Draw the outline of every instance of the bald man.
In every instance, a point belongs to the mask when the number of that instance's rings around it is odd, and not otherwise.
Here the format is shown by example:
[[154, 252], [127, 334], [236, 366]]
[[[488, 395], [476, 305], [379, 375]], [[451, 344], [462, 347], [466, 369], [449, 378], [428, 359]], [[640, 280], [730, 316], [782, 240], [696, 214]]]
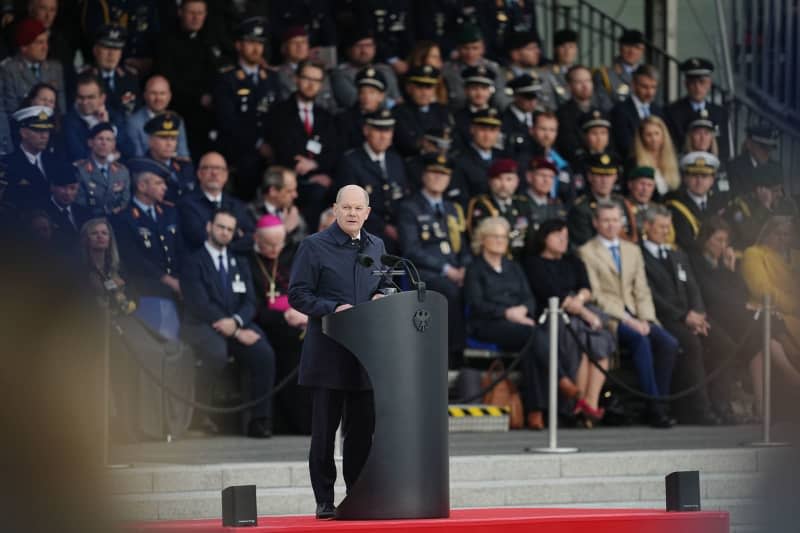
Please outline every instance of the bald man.
[[233, 214], [237, 220], [236, 229], [229, 246], [235, 253], [247, 254], [253, 249], [253, 233], [256, 225], [245, 204], [235, 197], [224, 191], [229, 175], [227, 163], [224, 157], [217, 152], [209, 152], [200, 159], [197, 171], [198, 187], [183, 194], [177, 204], [178, 212], [185, 250], [190, 252], [203, 247], [207, 237], [206, 224], [211, 218], [216, 210], [223, 209]]
[[345, 439], [343, 449], [343, 474], [348, 490], [357, 479], [369, 452], [374, 426], [374, 407], [371, 386], [365, 371], [353, 354], [321, 332], [321, 320], [324, 315], [345, 310], [380, 296], [381, 278], [371, 275], [372, 269], [357, 264], [358, 255], [368, 255], [378, 264], [386, 249], [382, 240], [364, 230], [363, 226], [370, 212], [368, 192], [357, 185], [349, 185], [339, 189], [333, 209], [336, 219], [330, 227], [303, 240], [293, 263], [289, 289], [289, 303], [296, 310], [308, 316], [308, 324], [302, 350], [299, 375], [299, 384], [311, 388], [313, 401], [311, 446], [309, 456], [310, 477], [316, 500], [316, 517], [322, 520], [335, 517], [334, 498], [334, 485], [337, 473], [334, 461], [334, 443], [336, 430], [341, 420]]
[[[171, 101], [172, 95], [170, 85], [167, 79], [160, 75], [153, 75], [146, 83], [143, 95], [145, 104], [129, 116], [126, 123], [128, 135], [134, 146], [134, 155], [138, 157], [145, 155], [148, 149], [148, 136], [144, 129], [144, 124], [156, 115], [166, 111]], [[183, 121], [179, 128], [177, 155], [184, 158], [191, 158], [188, 146], [186, 130]]]

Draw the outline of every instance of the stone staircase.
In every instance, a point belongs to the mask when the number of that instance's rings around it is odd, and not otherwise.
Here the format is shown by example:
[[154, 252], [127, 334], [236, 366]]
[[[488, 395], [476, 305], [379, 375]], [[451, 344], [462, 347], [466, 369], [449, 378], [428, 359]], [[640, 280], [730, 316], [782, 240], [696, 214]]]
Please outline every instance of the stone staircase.
[[[663, 508], [665, 500], [664, 475], [677, 470], [700, 470], [702, 506], [707, 510], [724, 510], [730, 512], [732, 531], [739, 533], [757, 532], [758, 519], [755, 498], [766, 467], [783, 452], [772, 450], [722, 449], [718, 450], [692, 450], [585, 453], [560, 456], [534, 455], [461, 456], [451, 458], [451, 507], [532, 507]], [[109, 471], [115, 516], [124, 520], [166, 520], [221, 517], [221, 489], [228, 485], [257, 484], [258, 515], [310, 514], [314, 509], [306, 462], [275, 462], [271, 463], [241, 464], [145, 466]], [[344, 487], [337, 487], [337, 495], [344, 495]]]

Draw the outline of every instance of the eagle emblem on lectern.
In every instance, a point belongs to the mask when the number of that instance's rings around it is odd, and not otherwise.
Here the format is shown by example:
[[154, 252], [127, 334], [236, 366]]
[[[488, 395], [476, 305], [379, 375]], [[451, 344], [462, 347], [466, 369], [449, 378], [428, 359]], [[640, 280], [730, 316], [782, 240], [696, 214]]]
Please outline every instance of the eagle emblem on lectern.
[[430, 314], [428, 311], [420, 309], [415, 312], [413, 316], [413, 323], [418, 332], [423, 332], [429, 327], [430, 321]]

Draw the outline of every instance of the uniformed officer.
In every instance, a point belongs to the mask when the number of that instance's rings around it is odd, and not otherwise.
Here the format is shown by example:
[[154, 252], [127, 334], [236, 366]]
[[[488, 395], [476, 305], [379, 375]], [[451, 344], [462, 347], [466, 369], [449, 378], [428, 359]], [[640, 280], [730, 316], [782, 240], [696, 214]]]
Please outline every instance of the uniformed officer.
[[562, 29], [555, 32], [553, 36], [553, 47], [554, 54], [553, 63], [539, 69], [542, 82], [543, 101], [553, 102], [554, 106], [552, 112], [572, 98], [566, 76], [567, 72], [575, 63], [578, 56], [578, 35], [576, 31], [569, 29]]
[[532, 214], [530, 200], [525, 196], [515, 194], [519, 185], [519, 180], [517, 163], [512, 159], [505, 158], [494, 161], [489, 170], [489, 193], [476, 196], [471, 199], [467, 211], [467, 229], [471, 239], [479, 223], [485, 218], [500, 216], [506, 219], [510, 224], [509, 243], [509, 249], [515, 258], [519, 258], [524, 250]]
[[384, 109], [370, 114], [365, 117], [364, 133], [365, 143], [361, 146], [346, 152], [340, 161], [337, 173], [337, 181], [339, 185], [356, 184], [365, 189], [370, 197], [370, 214], [365, 224], [366, 229], [381, 238], [390, 253], [398, 253], [397, 204], [409, 194], [410, 190], [402, 158], [391, 148], [395, 121], [390, 111]]
[[[583, 132], [581, 123], [585, 113], [596, 111], [599, 119], [602, 113], [610, 109], [611, 105], [604, 91], [595, 91], [590, 68], [583, 65], [574, 65], [567, 71], [566, 79], [570, 88], [571, 98], [560, 106], [556, 112], [559, 123], [558, 137], [556, 141], [556, 146], [559, 152], [565, 156], [573, 167], [580, 159], [579, 151], [583, 148]], [[610, 120], [607, 127], [610, 128]]]
[[411, 19], [412, 14], [411, 0], [365, 0], [356, 3], [356, 19], [358, 24], [373, 33], [377, 47], [377, 59], [393, 66], [398, 74], [405, 74], [405, 64], [404, 59], [408, 57], [415, 41], [415, 29]]
[[[152, 59], [155, 55], [155, 41], [161, 29], [159, 14], [159, 6], [157, 0], [138, 0], [134, 2], [127, 0], [82, 0], [81, 10], [82, 34], [88, 36], [94, 36], [102, 25], [117, 25], [124, 28], [128, 34], [127, 41], [124, 52], [127, 63], [135, 63], [136, 70], [144, 72], [148, 70], [152, 64]], [[88, 55], [85, 50], [84, 57]]]
[[730, 200], [730, 195], [725, 193], [716, 193], [713, 189], [716, 171], [719, 167], [719, 160], [712, 154], [705, 152], [691, 152], [681, 157], [680, 166], [683, 178], [683, 186], [666, 197], [665, 203], [672, 212], [672, 218], [675, 231], [675, 243], [686, 252], [692, 251], [697, 236], [704, 220], [711, 216], [723, 214]]
[[[639, 166], [632, 169], [627, 173], [626, 180], [628, 194], [625, 198], [625, 203], [627, 208], [633, 215], [630, 222], [637, 232], [642, 238], [646, 237], [643, 233], [643, 229], [645, 225], [645, 214], [650, 207], [658, 204], [652, 200], [655, 192], [655, 168], [647, 166]], [[670, 243], [674, 243], [674, 230], [671, 230], [671, 234], [669, 238]]]
[[611, 66], [603, 66], [597, 69], [594, 74], [594, 84], [597, 90], [603, 90], [614, 103], [618, 103], [627, 99], [631, 92], [632, 77], [634, 72], [642, 62], [645, 49], [644, 37], [641, 31], [629, 29], [624, 31], [618, 40], [619, 48], [619, 53]]
[[468, 145], [470, 138], [470, 132], [472, 113], [488, 108], [495, 92], [495, 84], [496, 73], [483, 65], [465, 68], [461, 74], [463, 80], [466, 99], [466, 105], [453, 113], [456, 137], [456, 143], [460, 146]]
[[[448, 154], [451, 158], [456, 153], [452, 145], [450, 131], [433, 128], [426, 131], [422, 139], [419, 154], [405, 159], [407, 175], [412, 189], [416, 191], [422, 189], [422, 177], [426, 164], [426, 155], [431, 154]], [[448, 188], [444, 194], [445, 198], [460, 205], [466, 210], [469, 199], [469, 192], [462, 173], [452, 175]]]
[[51, 178], [49, 200], [40, 206], [49, 216], [52, 226], [52, 241], [57, 252], [66, 257], [77, 257], [81, 229], [84, 223], [90, 219], [92, 215], [89, 209], [76, 203], [79, 187], [76, 169], [66, 163], [59, 163], [60, 170]]
[[167, 184], [168, 188], [166, 197], [169, 202], [174, 203], [184, 194], [194, 189], [196, 185], [195, 169], [190, 159], [177, 156], [176, 151], [181, 122], [181, 118], [175, 113], [168, 111], [150, 119], [145, 124], [144, 129], [148, 136], [148, 150], [144, 157], [157, 161], [166, 167], [169, 171], [167, 178]]
[[[514, 32], [508, 36], [507, 42], [508, 56], [509, 60], [507, 66], [502, 71], [502, 76], [506, 84], [504, 90], [496, 95], [496, 100], [500, 108], [505, 108], [511, 101], [514, 95], [514, 89], [509, 85], [511, 81], [524, 75], [530, 76], [540, 87], [542, 83], [538, 68], [540, 64], [541, 54], [540, 41], [535, 32]], [[543, 109], [556, 109], [555, 102], [549, 99], [543, 100], [538, 105]], [[548, 93], [541, 96], [550, 98]]]
[[784, 182], [782, 173], [778, 172], [779, 166], [768, 168], [756, 174], [754, 186], [750, 192], [734, 198], [726, 210], [726, 215], [734, 231], [732, 236], [733, 246], [737, 249], [744, 249], [755, 244], [765, 223], [773, 216], [783, 216], [798, 217], [798, 208], [793, 199], [784, 193]]
[[363, 134], [364, 116], [379, 110], [384, 106], [386, 99], [386, 79], [379, 69], [369, 66], [357, 72], [355, 78], [356, 92], [356, 102], [347, 109], [336, 115], [337, 129], [345, 139], [341, 146], [346, 149], [355, 148], [363, 144], [364, 140]]
[[357, 75], [368, 68], [372, 68], [374, 72], [379, 73], [383, 79], [387, 101], [387, 107], [391, 108], [402, 100], [396, 74], [390, 66], [383, 63], [375, 62], [376, 48], [375, 38], [369, 30], [363, 29], [357, 29], [348, 36], [346, 45], [347, 61], [342, 62], [330, 72], [330, 83], [339, 108], [344, 109], [350, 108], [357, 103], [357, 94], [358, 90]]
[[458, 180], [462, 180], [468, 189], [469, 197], [476, 196], [488, 192], [488, 171], [493, 162], [500, 158], [508, 157], [508, 153], [498, 148], [499, 144], [501, 123], [499, 111], [495, 108], [491, 107], [473, 114], [470, 129], [470, 143], [457, 155], [457, 165], [455, 171]]
[[[610, 145], [611, 122], [607, 114], [598, 109], [593, 109], [580, 117], [579, 122], [581, 130], [581, 145], [573, 156], [576, 161], [573, 166], [572, 184], [576, 195], [580, 196], [587, 188], [586, 176], [591, 157], [598, 154], [607, 153], [617, 160], [620, 160]], [[620, 184], [615, 184], [615, 190], [621, 189]]]
[[526, 165], [534, 153], [540, 151], [530, 134], [534, 124], [534, 114], [537, 107], [541, 84], [534, 78], [527, 74], [522, 74], [509, 82], [507, 88], [511, 90], [513, 95], [513, 101], [501, 115], [503, 140], [504, 149], [519, 163]]
[[180, 296], [179, 271], [179, 249], [180, 237], [177, 213], [173, 205], [164, 200], [167, 187], [166, 181], [171, 173], [165, 166], [151, 159], [138, 158], [128, 160], [127, 164], [132, 176], [134, 195], [130, 204], [111, 220], [117, 238], [121, 261], [125, 266], [131, 284], [139, 297], [154, 297], [175, 300]]
[[633, 215], [626, 205], [622, 196], [613, 192], [614, 186], [618, 178], [619, 164], [610, 153], [594, 154], [588, 158], [586, 170], [589, 189], [586, 193], [578, 199], [568, 213], [568, 227], [571, 241], [577, 246], [582, 245], [593, 237], [596, 233], [592, 220], [597, 203], [601, 201], [609, 201], [619, 205], [623, 224], [622, 232], [620, 237], [631, 242], [638, 242], [638, 236], [632, 224]]
[[117, 214], [128, 205], [131, 195], [130, 175], [128, 169], [120, 163], [114, 160], [113, 155], [116, 151], [116, 134], [112, 125], [107, 122], [102, 122], [93, 127], [89, 133], [88, 142], [90, 149], [90, 157], [78, 160], [73, 163], [77, 169], [80, 186], [77, 199], [78, 204], [89, 208], [94, 216], [104, 216]]
[[460, 368], [465, 339], [462, 288], [464, 283], [465, 268], [471, 259], [466, 233], [466, 222], [461, 206], [444, 199], [443, 195], [448, 187], [453, 165], [446, 155], [429, 154], [426, 158], [426, 166], [422, 178], [422, 189], [402, 203], [398, 211], [400, 246], [404, 255], [415, 264], [428, 288], [442, 293], [448, 300], [448, 331], [451, 368]]
[[728, 176], [730, 183], [731, 195], [736, 196], [749, 192], [757, 180], [757, 176], [764, 172], [780, 172], [780, 163], [770, 158], [770, 154], [779, 146], [778, 131], [767, 126], [754, 125], [746, 129], [747, 136], [744, 143], [744, 151], [735, 158], [729, 161], [727, 166]]
[[550, 219], [566, 220], [568, 213], [567, 209], [558, 197], [553, 197], [551, 193], [557, 174], [557, 169], [554, 163], [545, 157], [534, 157], [530, 162], [526, 175], [527, 186], [526, 195], [529, 200], [530, 210], [530, 225], [529, 234], [538, 231], [541, 224]]
[[9, 153], [14, 149], [9, 124], [10, 117], [18, 108], [33, 86], [42, 82], [52, 85], [57, 90], [57, 106], [62, 110], [66, 109], [65, 88], [62, 67], [58, 61], [47, 59], [48, 51], [48, 31], [38, 19], [29, 18], [21, 21], [17, 26], [15, 32], [15, 43], [18, 48], [18, 53], [0, 62], [0, 85], [2, 92], [0, 99], [0, 152]]
[[84, 70], [95, 75], [102, 80], [105, 93], [107, 105], [127, 115], [131, 114], [141, 103], [141, 90], [137, 73], [121, 62], [124, 47], [126, 43], [127, 33], [120, 25], [104, 25], [98, 31], [92, 51], [95, 62]]
[[683, 74], [687, 95], [669, 104], [665, 111], [665, 115], [675, 146], [683, 146], [688, 132], [688, 124], [695, 119], [697, 113], [703, 113], [716, 127], [715, 135], [718, 143], [718, 158], [722, 161], [727, 161], [731, 154], [730, 143], [731, 139], [729, 117], [726, 109], [719, 105], [714, 103], [709, 100], [712, 83], [712, 75], [714, 71], [714, 66], [712, 62], [704, 58], [692, 57], [681, 63], [680, 70]]
[[[702, 151], [712, 153], [719, 158], [719, 144], [716, 136], [718, 129], [717, 125], [709, 118], [708, 110], [703, 109], [691, 116], [686, 128], [687, 129], [685, 142], [682, 147], [682, 152], [687, 153], [695, 151]], [[717, 171], [715, 183], [715, 188], [718, 192], [727, 193], [731, 193], [731, 184], [724, 161], [720, 160], [720, 166]]]
[[439, 103], [435, 102], [435, 87], [439, 83], [440, 75], [439, 70], [429, 65], [410, 68], [406, 80], [406, 91], [409, 97], [407, 101], [393, 109], [397, 123], [394, 142], [397, 149], [404, 157], [415, 155], [419, 150], [421, 140], [426, 130], [434, 128], [442, 130], [452, 126], [452, 118], [446, 107]]
[[262, 17], [251, 17], [241, 22], [236, 31], [237, 64], [222, 69], [213, 92], [214, 108], [219, 129], [219, 140], [224, 156], [235, 168], [237, 192], [244, 197], [252, 197], [264, 166], [266, 158], [270, 156], [270, 148], [264, 142], [267, 112], [280, 99], [280, 86], [277, 75], [261, 66], [266, 38], [266, 23]]
[[[485, 57], [485, 46], [482, 34], [477, 27], [470, 25], [465, 25], [461, 30], [458, 37], [458, 59], [446, 62], [442, 70], [442, 75], [447, 86], [448, 94], [448, 102], [452, 109], [458, 109], [466, 105], [466, 97], [464, 89], [464, 80], [462, 76], [463, 70], [469, 67], [477, 67], [482, 66], [496, 73], [500, 71], [499, 64]], [[505, 87], [505, 83], [502, 77], [497, 77], [495, 81], [496, 92], [502, 93]]]
[[20, 134], [20, 145], [11, 153], [2, 157], [7, 171], [3, 180], [7, 183], [0, 182], [0, 200], [9, 207], [22, 212], [43, 204], [49, 196], [49, 182], [59, 170], [57, 157], [46, 150], [54, 124], [51, 108], [43, 106], [31, 106], [17, 110], [11, 117], [18, 123]]

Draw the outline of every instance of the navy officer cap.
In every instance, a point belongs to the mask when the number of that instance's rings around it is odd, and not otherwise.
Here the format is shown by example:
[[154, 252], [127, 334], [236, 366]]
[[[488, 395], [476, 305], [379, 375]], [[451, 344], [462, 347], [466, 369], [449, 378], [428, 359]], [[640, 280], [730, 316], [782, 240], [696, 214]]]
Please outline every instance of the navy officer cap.
[[170, 172], [169, 168], [159, 162], [149, 158], [143, 157], [128, 159], [126, 165], [132, 174], [136, 174], [145, 172], [154, 174], [162, 178], [166, 181], [170, 176]]
[[266, 20], [262, 17], [255, 16], [244, 19], [236, 28], [236, 36], [237, 40], [246, 41], [244, 40], [265, 43], [267, 38], [266, 25]]
[[364, 68], [357, 73], [355, 78], [355, 82], [358, 87], [365, 86], [370, 86], [382, 92], [386, 91], [387, 82], [383, 74], [377, 69], [371, 66]]
[[95, 37], [95, 44], [104, 47], [109, 48], [122, 49], [125, 45], [127, 37], [127, 33], [124, 27], [114, 24], [107, 24], [100, 27]]

